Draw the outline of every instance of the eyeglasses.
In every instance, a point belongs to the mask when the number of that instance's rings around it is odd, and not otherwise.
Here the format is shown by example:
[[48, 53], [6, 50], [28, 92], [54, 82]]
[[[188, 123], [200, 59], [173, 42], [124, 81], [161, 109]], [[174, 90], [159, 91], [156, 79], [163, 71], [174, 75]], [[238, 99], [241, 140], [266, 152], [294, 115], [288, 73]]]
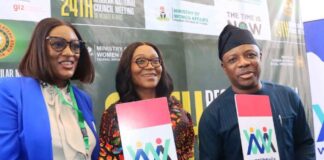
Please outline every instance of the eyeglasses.
[[135, 63], [139, 66], [137, 67], [143, 68], [147, 67], [149, 63], [150, 62], [153, 67], [156, 68], [160, 67], [161, 66], [161, 62], [160, 58], [154, 58], [150, 59], [146, 58], [139, 58], [135, 60]]
[[68, 42], [67, 40], [61, 37], [48, 36], [47, 38], [46, 36], [46, 40], [48, 40], [50, 45], [52, 49], [58, 52], [60, 52], [64, 50], [67, 46], [68, 45], [74, 54], [79, 54], [80, 52], [80, 50], [85, 44], [86, 43], [81, 40], [72, 40]]

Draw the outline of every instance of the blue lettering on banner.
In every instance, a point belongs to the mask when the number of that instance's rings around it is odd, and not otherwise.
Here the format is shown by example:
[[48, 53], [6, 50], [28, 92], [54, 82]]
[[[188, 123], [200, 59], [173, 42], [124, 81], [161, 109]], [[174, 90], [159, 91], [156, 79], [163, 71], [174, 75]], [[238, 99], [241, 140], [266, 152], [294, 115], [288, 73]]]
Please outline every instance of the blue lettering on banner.
[[324, 151], [324, 147], [320, 148], [317, 148], [318, 152], [322, 155]]

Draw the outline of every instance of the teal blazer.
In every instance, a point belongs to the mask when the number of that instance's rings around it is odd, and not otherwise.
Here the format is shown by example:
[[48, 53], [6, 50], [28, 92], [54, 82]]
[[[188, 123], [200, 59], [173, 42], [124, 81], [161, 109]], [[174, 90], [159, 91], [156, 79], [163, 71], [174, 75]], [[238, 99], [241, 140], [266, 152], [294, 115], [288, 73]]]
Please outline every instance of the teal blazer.
[[[0, 79], [0, 160], [28, 159], [33, 160], [51, 160], [53, 159], [51, 138], [50, 125], [47, 109], [42, 93], [39, 82], [33, 78], [27, 77], [21, 77], [19, 78], [4, 78]], [[79, 108], [83, 114], [86, 122], [89, 126], [94, 134], [97, 142], [91, 158], [97, 160], [99, 155], [99, 145], [98, 136], [95, 129], [94, 123], [94, 118], [92, 110], [92, 103], [90, 98], [87, 94], [76, 87], [72, 86], [76, 99]]]

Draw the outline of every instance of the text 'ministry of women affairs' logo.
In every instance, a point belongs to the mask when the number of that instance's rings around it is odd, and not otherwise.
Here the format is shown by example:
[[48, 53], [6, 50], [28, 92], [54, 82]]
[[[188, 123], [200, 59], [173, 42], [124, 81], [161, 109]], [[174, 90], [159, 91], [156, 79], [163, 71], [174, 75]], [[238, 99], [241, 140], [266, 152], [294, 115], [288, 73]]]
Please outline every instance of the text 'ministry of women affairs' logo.
[[14, 48], [15, 44], [15, 38], [13, 32], [5, 25], [1, 23], [0, 24], [0, 59], [2, 59], [6, 57], [11, 54]]

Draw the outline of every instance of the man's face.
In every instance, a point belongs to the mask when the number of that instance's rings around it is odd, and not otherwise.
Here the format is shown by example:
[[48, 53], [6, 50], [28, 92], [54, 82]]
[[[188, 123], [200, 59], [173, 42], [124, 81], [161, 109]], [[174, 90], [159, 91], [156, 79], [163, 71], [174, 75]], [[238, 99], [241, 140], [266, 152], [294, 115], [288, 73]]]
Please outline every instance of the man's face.
[[249, 93], [254, 92], [260, 89], [261, 85], [259, 79], [261, 70], [260, 65], [261, 55], [258, 46], [251, 44], [244, 44], [231, 49], [223, 55], [222, 66], [225, 73], [228, 77], [231, 82], [234, 92], [239, 93]]

